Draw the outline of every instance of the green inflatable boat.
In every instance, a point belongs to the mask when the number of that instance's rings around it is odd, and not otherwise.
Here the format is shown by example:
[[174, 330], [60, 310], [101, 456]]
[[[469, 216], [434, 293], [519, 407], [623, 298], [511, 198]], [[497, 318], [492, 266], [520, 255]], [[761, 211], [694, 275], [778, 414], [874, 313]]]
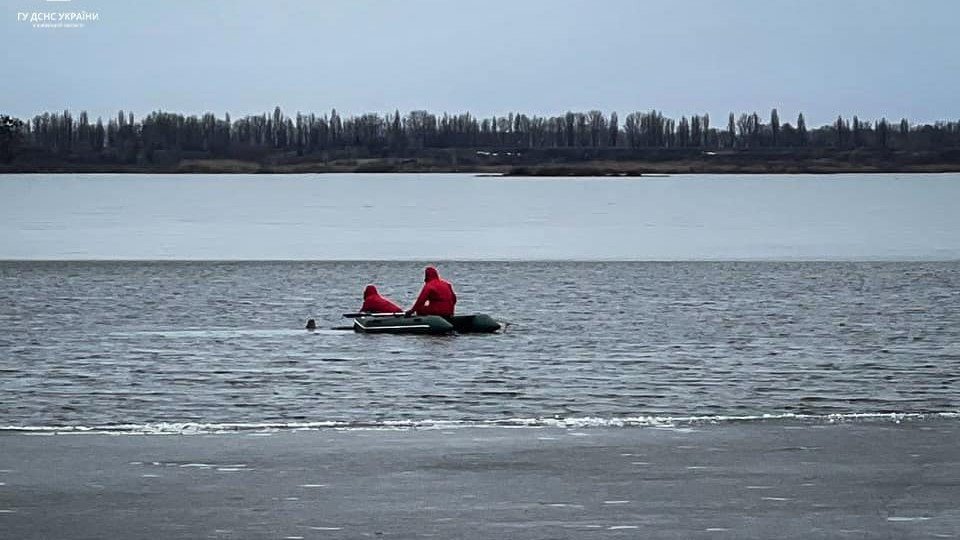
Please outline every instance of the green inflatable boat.
[[501, 325], [488, 315], [484, 314], [462, 315], [457, 315], [447, 318], [434, 315], [420, 316], [405, 316], [401, 314], [351, 314], [359, 316], [354, 317], [353, 331], [361, 333], [420, 334], [445, 334], [453, 332], [464, 333], [493, 333], [500, 329]]

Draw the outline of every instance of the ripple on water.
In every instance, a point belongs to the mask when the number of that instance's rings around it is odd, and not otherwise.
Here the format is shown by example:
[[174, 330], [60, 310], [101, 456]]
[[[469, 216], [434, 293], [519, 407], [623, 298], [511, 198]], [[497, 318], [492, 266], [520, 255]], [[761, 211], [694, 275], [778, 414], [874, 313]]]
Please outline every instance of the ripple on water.
[[[531, 422], [574, 426], [675, 424], [682, 418], [793, 416], [829, 419], [892, 413], [925, 414], [960, 410], [960, 399], [951, 387], [960, 368], [960, 313], [947, 302], [960, 287], [960, 263], [779, 263], [447, 262], [441, 268], [460, 289], [462, 311], [484, 311], [514, 324], [505, 334], [443, 338], [358, 335], [350, 332], [308, 333], [300, 328], [309, 316], [329, 327], [342, 324], [339, 314], [355, 308], [360, 282], [375, 281], [395, 299], [409, 301], [416, 292], [421, 264], [400, 262], [178, 263], [124, 262], [0, 262], [0, 317], [5, 327], [0, 343], [0, 426], [95, 426], [179, 424], [272, 424], [340, 422], [344, 425], [371, 425], [398, 420], [416, 422]], [[69, 321], [52, 332], [46, 321]], [[665, 422], [629, 419], [668, 418]]]

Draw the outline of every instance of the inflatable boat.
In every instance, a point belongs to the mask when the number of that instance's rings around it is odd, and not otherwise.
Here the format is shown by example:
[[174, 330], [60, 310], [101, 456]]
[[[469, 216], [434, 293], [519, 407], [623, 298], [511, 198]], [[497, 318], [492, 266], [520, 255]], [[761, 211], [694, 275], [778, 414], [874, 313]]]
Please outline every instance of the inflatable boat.
[[501, 325], [487, 314], [457, 315], [447, 318], [435, 315], [415, 316], [406, 316], [402, 314], [345, 314], [345, 316], [354, 316], [353, 331], [361, 333], [420, 334], [445, 334], [453, 332], [462, 333], [493, 333], [500, 329]]

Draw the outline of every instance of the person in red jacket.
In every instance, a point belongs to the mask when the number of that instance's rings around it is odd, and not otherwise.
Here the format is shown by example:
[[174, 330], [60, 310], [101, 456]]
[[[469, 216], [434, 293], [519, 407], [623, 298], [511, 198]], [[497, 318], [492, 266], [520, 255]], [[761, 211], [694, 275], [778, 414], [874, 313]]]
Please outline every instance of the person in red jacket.
[[364, 300], [360, 311], [366, 313], [397, 313], [404, 312], [402, 308], [393, 302], [380, 295], [375, 286], [371, 284], [366, 286], [364, 293]]
[[425, 268], [425, 283], [414, 305], [406, 314], [411, 315], [415, 313], [419, 315], [437, 315], [445, 317], [453, 317], [457, 297], [452, 286], [448, 281], [441, 279], [436, 268], [429, 266]]

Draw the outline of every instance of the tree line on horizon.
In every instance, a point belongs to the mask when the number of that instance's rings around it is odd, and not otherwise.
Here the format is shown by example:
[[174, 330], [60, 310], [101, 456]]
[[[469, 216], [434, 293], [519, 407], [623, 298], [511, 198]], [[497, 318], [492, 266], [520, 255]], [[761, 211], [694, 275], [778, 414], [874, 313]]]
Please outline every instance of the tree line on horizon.
[[792, 148], [935, 150], [960, 147], [960, 121], [917, 125], [903, 119], [893, 125], [884, 118], [872, 122], [839, 116], [834, 123], [810, 129], [801, 112], [794, 123], [782, 122], [775, 108], [763, 119], [757, 113], [736, 115], [731, 112], [723, 125], [714, 125], [707, 114], [672, 119], [655, 110], [630, 113], [621, 121], [616, 112], [570, 112], [555, 116], [540, 116], [517, 113], [481, 119], [469, 113], [436, 115], [423, 110], [342, 117], [335, 109], [324, 115], [298, 113], [291, 118], [277, 106], [271, 114], [251, 115], [232, 120], [229, 114], [220, 119], [210, 112], [198, 117], [158, 111], [140, 119], [121, 110], [115, 118], [91, 120], [85, 110], [75, 117], [70, 111], [40, 114], [26, 122], [6, 115], [0, 117], [0, 160], [11, 162], [18, 152], [121, 163], [156, 163], [193, 155], [211, 158], [259, 158], [279, 154], [302, 156], [335, 151], [341, 154], [393, 156], [424, 149], [474, 149], [509, 150], [599, 148], [737, 150]]

